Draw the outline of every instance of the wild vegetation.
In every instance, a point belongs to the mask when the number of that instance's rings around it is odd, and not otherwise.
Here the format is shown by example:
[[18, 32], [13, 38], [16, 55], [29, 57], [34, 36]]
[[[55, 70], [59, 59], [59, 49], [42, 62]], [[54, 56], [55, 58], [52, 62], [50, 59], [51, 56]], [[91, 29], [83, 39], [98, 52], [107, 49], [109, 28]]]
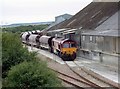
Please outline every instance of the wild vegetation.
[[[1, 28], [0, 31], [0, 76], [1, 76], [3, 75], [1, 74], [2, 72], [2, 37]], [[0, 88], [2, 88], [2, 78], [0, 77]]]
[[9, 87], [22, 87], [23, 89], [34, 88], [39, 88], [41, 87], [50, 89], [48, 88], [53, 87], [60, 87], [60, 83], [57, 79], [55, 73], [54, 73], [48, 69], [46, 65], [42, 62], [39, 63], [35, 61], [31, 61], [33, 62], [24, 62], [11, 68], [11, 69], [8, 74], [8, 77], [6, 78], [7, 84], [6, 86]]
[[2, 33], [0, 29], [0, 67], [2, 64]]
[[3, 74], [2, 77], [5, 77], [7, 72], [10, 68], [10, 67], [18, 64], [24, 61], [31, 61], [34, 57], [35, 59], [35, 54], [33, 53], [28, 52], [27, 49], [22, 47], [22, 44], [18, 35], [17, 34], [7, 33], [3, 33], [2, 36], [2, 68], [3, 72], [2, 70]]
[[47, 68], [47, 64], [44, 62], [39, 60], [36, 56], [37, 53], [33, 52], [30, 52], [26, 49], [28, 48], [24, 48], [20, 40], [19, 35], [14, 33], [9, 33], [7, 32], [2, 34], [2, 71], [3, 83], [3, 87], [13, 87], [30, 88], [34, 88], [42, 87], [46, 89], [46, 88], [55, 87], [61, 86], [61, 82], [57, 79], [56, 75], [51, 70]]
[[3, 28], [2, 31], [5, 32], [19, 33], [27, 31], [40, 30], [42, 30], [49, 26], [48, 24], [44, 25], [31, 25], [25, 26], [11, 27]]

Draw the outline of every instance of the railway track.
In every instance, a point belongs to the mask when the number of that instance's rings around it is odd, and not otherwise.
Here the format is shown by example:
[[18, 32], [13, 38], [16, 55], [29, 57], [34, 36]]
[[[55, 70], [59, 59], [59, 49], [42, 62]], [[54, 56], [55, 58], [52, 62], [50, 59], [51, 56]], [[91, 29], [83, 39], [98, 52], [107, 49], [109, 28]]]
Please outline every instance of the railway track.
[[[113, 89], [120, 89], [120, 88], [117, 87], [117, 85], [115, 86], [112, 84], [102, 80], [99, 78], [98, 78], [95, 76], [91, 74], [87, 71], [82, 68], [76, 63], [73, 61], [68, 61], [64, 63], [69, 67], [69, 69], [75, 73], [77, 77], [78, 75], [79, 77], [80, 78], [76, 78], [72, 76], [66, 74], [55, 70], [53, 68], [52, 70], [58, 73], [58, 78], [65, 82], [74, 86], [78, 88], [84, 89], [82, 88], [88, 87], [100, 89], [107, 87], [109, 88], [109, 87]], [[70, 62], [71, 62], [75, 65], [74, 66], [70, 66], [69, 63]]]
[[87, 82], [86, 82], [82, 80], [69, 75], [58, 71], [53, 69], [50, 70], [52, 70], [58, 74], [58, 78], [63, 81], [74, 86], [75, 87], [79, 89], [84, 89], [90, 87], [88, 88], [94, 89], [95, 89], [95, 87], [93, 88], [93, 86]]
[[[107, 87], [109, 88], [109, 87], [113, 89], [120, 89], [119, 87], [112, 85], [112, 84], [102, 80], [99, 78], [98, 78], [95, 76], [91, 74], [87, 71], [86, 71], [73, 61], [68, 62], [70, 61], [64, 63], [66, 63], [66, 64], [70, 69], [71, 70], [77, 75], [81, 78], [83, 79], [90, 84], [92, 85], [90, 86], [97, 87], [97, 89], [99, 88], [100, 89]], [[71, 64], [72, 64], [72, 65], [71, 66]]]

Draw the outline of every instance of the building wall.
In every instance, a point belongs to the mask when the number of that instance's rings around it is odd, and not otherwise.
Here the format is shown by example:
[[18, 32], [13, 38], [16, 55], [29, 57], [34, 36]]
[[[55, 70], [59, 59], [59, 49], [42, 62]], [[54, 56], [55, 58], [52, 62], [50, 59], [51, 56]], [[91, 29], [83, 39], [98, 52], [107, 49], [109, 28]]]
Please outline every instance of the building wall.
[[103, 51], [105, 52], [112, 53], [112, 48], [113, 44], [111, 43], [113, 43], [113, 39], [110, 37], [104, 37], [103, 46]]
[[116, 37], [109, 37], [95, 36], [83, 36], [85, 35], [81, 36], [81, 43], [82, 49], [88, 50], [91, 51], [93, 51], [105, 52], [110, 53], [116, 53], [116, 50], [118, 53], [118, 48], [119, 50], [118, 45], [119, 43], [120, 45], [120, 37], [119, 39]]
[[[54, 22], [46, 29], [49, 29], [57, 24], [59, 24], [61, 22], [71, 18], [73, 16], [69, 14], [62, 14], [64, 15], [56, 16], [55, 18], [55, 22]], [[57, 27], [56, 26], [56, 28], [57, 28]]]
[[117, 53], [120, 53], [119, 49], [120, 49], [119, 45], [120, 43], [120, 38], [116, 37], [110, 37], [94, 36], [87, 36], [83, 35], [82, 37], [81, 35], [82, 50], [80, 52], [80, 56], [84, 57], [88, 59], [97, 61], [107, 64], [114, 66], [117, 66], [118, 64], [118, 60], [119, 54]]
[[63, 14], [65, 15], [62, 15], [55, 17], [55, 23], [58, 24], [59, 23], [72, 17], [72, 15], [67, 14]]
[[115, 43], [116, 47], [115, 46], [116, 51], [115, 52], [119, 54], [120, 54], [120, 37], [116, 39], [116, 45]]
[[56, 25], [57, 24], [65, 20], [65, 18], [61, 17], [56, 17], [55, 20]]

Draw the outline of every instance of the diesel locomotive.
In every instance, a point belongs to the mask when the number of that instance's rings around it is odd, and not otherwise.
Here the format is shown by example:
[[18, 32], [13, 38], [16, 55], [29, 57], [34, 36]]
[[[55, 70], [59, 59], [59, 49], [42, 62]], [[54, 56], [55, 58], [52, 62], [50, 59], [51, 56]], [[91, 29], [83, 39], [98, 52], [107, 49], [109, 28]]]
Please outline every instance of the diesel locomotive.
[[46, 49], [50, 51], [50, 52], [55, 54], [62, 58], [64, 61], [73, 61], [76, 57], [76, 50], [77, 52], [76, 42], [72, 40], [59, 37], [53, 37], [44, 35], [34, 34], [27, 33], [23, 33], [21, 36], [21, 39], [23, 43], [28, 45], [36, 47], [42, 49]]

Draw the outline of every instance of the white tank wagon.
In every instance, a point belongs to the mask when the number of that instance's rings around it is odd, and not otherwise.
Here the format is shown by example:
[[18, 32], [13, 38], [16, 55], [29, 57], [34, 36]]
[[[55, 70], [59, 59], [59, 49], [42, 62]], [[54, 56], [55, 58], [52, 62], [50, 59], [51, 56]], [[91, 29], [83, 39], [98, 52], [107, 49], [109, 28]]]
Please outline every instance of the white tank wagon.
[[32, 34], [36, 34], [40, 35], [41, 33], [41, 31], [39, 30], [34, 30], [36, 31]]
[[32, 32], [30, 31], [27, 32], [30, 34], [32, 34]]
[[40, 47], [38, 46], [40, 46], [40, 42], [39, 41], [40, 35], [32, 34], [31, 34], [28, 39], [28, 43], [32, 46]]
[[41, 36], [39, 40], [40, 44], [41, 49], [42, 48], [49, 49], [49, 40], [51, 37], [52, 36], [48, 36], [42, 35], [44, 36]]
[[35, 30], [30, 32], [32, 32], [32, 34], [36, 33], [36, 31]]
[[20, 33], [20, 38], [22, 38], [22, 35], [25, 33], [23, 32]]
[[41, 33], [41, 31], [40, 30], [36, 30], [37, 33]]
[[41, 31], [39, 30], [33, 30], [35, 31], [31, 31], [30, 30], [31, 34], [36, 34], [40, 35], [41, 33]]
[[28, 39], [30, 35], [28, 32], [23, 32], [25, 33], [21, 34], [21, 39], [23, 43], [27, 44], [28, 40]]

